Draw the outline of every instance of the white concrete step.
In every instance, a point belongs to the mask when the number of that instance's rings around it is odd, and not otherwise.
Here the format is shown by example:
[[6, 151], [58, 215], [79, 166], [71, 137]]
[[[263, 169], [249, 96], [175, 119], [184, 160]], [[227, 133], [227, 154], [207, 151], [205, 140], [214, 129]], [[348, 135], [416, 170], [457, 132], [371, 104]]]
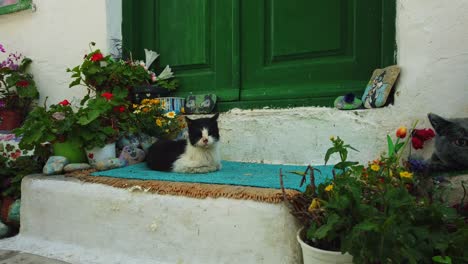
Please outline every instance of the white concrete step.
[[224, 198], [212, 199], [200, 199], [131, 191], [98, 184], [84, 183], [72, 178], [36, 176], [27, 176], [22, 182], [21, 234], [14, 238], [0, 241], [0, 248], [12, 250], [20, 250], [70, 262], [91, 264], [96, 263], [201, 263], [205, 264], [216, 263], [279, 263], [301, 263], [300, 249], [295, 237], [298, 226], [283, 204], [271, 204], [247, 200], [237, 200]]

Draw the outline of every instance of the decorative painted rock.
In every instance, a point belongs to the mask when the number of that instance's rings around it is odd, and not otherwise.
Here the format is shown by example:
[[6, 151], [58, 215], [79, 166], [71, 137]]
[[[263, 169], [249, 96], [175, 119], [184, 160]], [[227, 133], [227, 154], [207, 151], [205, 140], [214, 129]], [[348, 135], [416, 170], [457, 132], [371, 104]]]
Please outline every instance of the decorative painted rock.
[[86, 163], [72, 163], [67, 165], [66, 165], [63, 170], [66, 172], [70, 172], [78, 170], [83, 170], [92, 168], [90, 167], [92, 166]]
[[390, 95], [392, 91], [393, 86], [397, 79], [400, 72], [400, 68], [396, 65], [392, 65], [382, 69], [378, 69], [374, 70], [371, 78], [367, 85], [364, 93], [362, 97], [362, 101], [365, 108], [375, 108], [385, 106]]
[[334, 106], [338, 109], [343, 110], [348, 110], [357, 109], [361, 107], [362, 105], [362, 101], [356, 97], [355, 96], [355, 95], [351, 93], [344, 96], [340, 96], [336, 98], [334, 102]]
[[146, 134], [142, 133], [139, 135], [140, 139], [140, 145], [141, 147], [145, 152], [146, 153], [149, 147], [157, 141], [158, 139], [154, 137], [152, 137]]
[[123, 167], [126, 166], [126, 161], [118, 158], [114, 158], [110, 159], [96, 162], [94, 168], [100, 171], [106, 170]]
[[21, 200], [19, 199], [17, 199], [10, 207], [7, 218], [7, 222], [19, 223], [20, 221], [20, 214]]
[[127, 165], [132, 165], [144, 161], [145, 157], [145, 153], [143, 150], [131, 145], [129, 145], [124, 147], [118, 159], [125, 160]]
[[9, 232], [9, 227], [2, 222], [0, 220], [0, 239], [6, 237], [6, 236]]
[[43, 172], [45, 175], [49, 175], [58, 174], [62, 173], [63, 171], [64, 166], [68, 164], [69, 162], [67, 158], [66, 157], [58, 156], [51, 156], [47, 161], [44, 167], [43, 168]]
[[137, 147], [140, 145], [140, 136], [138, 135], [129, 135], [125, 136], [121, 136], [118, 141], [117, 143], [117, 147], [120, 149], [122, 149], [126, 146], [130, 146], [129, 145]]

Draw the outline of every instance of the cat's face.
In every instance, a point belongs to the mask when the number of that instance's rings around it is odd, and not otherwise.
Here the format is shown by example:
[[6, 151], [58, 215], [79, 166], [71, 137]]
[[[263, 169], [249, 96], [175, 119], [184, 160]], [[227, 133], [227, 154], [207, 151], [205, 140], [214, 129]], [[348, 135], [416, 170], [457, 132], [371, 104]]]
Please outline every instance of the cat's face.
[[188, 135], [190, 144], [196, 147], [209, 148], [213, 147], [219, 140], [219, 131], [217, 121], [219, 114], [215, 114], [212, 118], [202, 118], [193, 120], [186, 117], [186, 120], [188, 128]]
[[429, 119], [437, 134], [435, 146], [437, 154], [443, 161], [450, 163], [455, 163], [455, 165], [461, 165], [468, 166], [468, 118], [446, 119], [432, 113], [428, 115]]

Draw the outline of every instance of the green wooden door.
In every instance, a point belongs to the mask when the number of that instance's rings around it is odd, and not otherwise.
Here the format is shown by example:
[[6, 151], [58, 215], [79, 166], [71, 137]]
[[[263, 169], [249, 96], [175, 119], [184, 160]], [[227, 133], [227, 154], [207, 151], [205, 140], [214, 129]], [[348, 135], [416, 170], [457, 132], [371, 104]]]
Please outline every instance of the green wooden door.
[[123, 0], [123, 26], [124, 46], [134, 52], [136, 57], [144, 58], [143, 48], [153, 49], [161, 54], [158, 62], [160, 69], [170, 64], [176, 76], [180, 82], [180, 86], [177, 90], [178, 95], [185, 96], [191, 93], [214, 93], [223, 101], [239, 100], [239, 82], [238, 9], [238, 1], [234, 0], [141, 0], [137, 1], [129, 0]]
[[243, 1], [241, 11], [241, 71], [242, 81], [240, 98], [244, 101], [281, 101], [287, 99], [301, 100], [314, 99], [320, 104], [348, 92], [362, 93], [366, 83], [375, 68], [381, 66], [381, 56], [382, 2], [374, 0], [294, 0], [290, 1], [278, 0], [257, 0], [255, 1]]
[[162, 54], [159, 62], [163, 68], [166, 64], [172, 65], [177, 78], [182, 82], [177, 94], [185, 96], [189, 93], [215, 93], [220, 97], [220, 108], [245, 107], [311, 105], [332, 105], [334, 97], [350, 92], [361, 95], [374, 68], [393, 64], [395, 0], [142, 0], [136, 1], [124, 0], [123, 26], [124, 44], [141, 57], [145, 48], [151, 48]]

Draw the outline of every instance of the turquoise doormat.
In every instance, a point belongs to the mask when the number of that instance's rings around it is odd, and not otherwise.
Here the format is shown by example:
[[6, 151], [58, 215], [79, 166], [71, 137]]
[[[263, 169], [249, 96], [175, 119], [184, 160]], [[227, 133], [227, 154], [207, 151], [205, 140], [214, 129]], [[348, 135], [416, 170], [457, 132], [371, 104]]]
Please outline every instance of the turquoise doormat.
[[[102, 176], [129, 179], [152, 180], [178, 182], [200, 183], [258, 187], [280, 189], [279, 170], [282, 169], [284, 177], [283, 178], [285, 188], [304, 191], [306, 184], [299, 188], [302, 177], [288, 172], [293, 171], [305, 171], [306, 166], [280, 165], [235, 162], [229, 161], [222, 161], [222, 168], [220, 171], [202, 174], [187, 174], [155, 171], [148, 168], [145, 163], [141, 163], [134, 165], [121, 168], [104, 171], [95, 172], [90, 175], [95, 176]], [[321, 171], [321, 173], [316, 172], [315, 177], [317, 185], [328, 179], [332, 178], [332, 166], [313, 166]], [[307, 183], [309, 183], [309, 177], [307, 177]]]

